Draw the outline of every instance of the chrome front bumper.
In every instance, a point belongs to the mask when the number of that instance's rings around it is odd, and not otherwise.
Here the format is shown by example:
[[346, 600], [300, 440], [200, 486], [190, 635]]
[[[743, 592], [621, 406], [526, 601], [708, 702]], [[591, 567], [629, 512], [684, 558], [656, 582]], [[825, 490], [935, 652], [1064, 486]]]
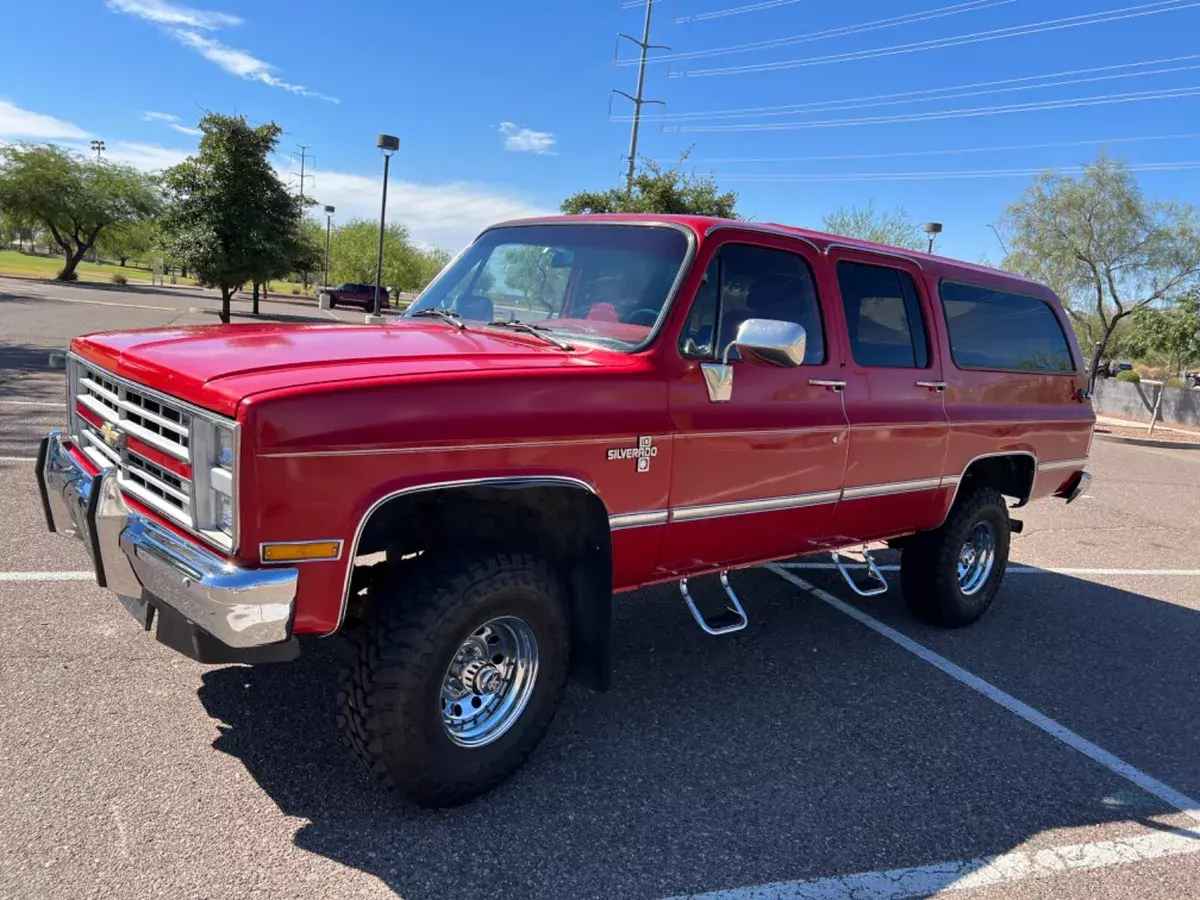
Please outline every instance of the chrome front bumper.
[[[149, 629], [156, 609], [159, 614], [159, 639], [202, 661], [235, 661], [238, 651], [291, 643], [291, 624], [298, 577], [297, 568], [245, 569], [186, 539], [127, 506], [117, 486], [118, 470], [108, 467], [92, 477], [67, 450], [68, 443], [57, 430], [43, 439], [38, 453], [37, 478], [49, 530], [82, 538], [93, 561], [98, 584], [118, 594], [126, 606]], [[213, 639], [234, 653], [211, 652]]]

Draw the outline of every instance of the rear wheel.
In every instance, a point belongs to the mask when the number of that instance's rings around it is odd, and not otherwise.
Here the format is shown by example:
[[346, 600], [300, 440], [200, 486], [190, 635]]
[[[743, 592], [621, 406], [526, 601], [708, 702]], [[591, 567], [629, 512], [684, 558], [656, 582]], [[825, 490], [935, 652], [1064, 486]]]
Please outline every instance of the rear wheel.
[[348, 630], [349, 651], [340, 675], [340, 722], [352, 750], [382, 782], [423, 806], [446, 807], [461, 804], [495, 787], [519, 767], [539, 743], [552, 721], [567, 677], [569, 642], [562, 585], [556, 573], [542, 560], [523, 554], [483, 554], [407, 566], [371, 619]]
[[917, 620], [944, 627], [962, 627], [979, 619], [990, 607], [1000, 586], [1007, 563], [1010, 544], [1010, 524], [1003, 496], [993, 487], [979, 486], [961, 491], [946, 521], [939, 529], [915, 536], [903, 549], [901, 564], [901, 585], [906, 604]]

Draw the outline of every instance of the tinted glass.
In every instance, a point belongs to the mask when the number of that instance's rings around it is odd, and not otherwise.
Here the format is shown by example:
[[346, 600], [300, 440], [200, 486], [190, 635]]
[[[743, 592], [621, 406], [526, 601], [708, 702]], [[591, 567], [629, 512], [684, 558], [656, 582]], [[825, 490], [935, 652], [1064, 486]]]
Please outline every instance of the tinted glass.
[[496, 320], [536, 322], [556, 334], [590, 340], [619, 349], [632, 349], [646, 341], [658, 321], [688, 251], [688, 239], [675, 228], [598, 224], [550, 224], [496, 228], [485, 233], [433, 282], [412, 305], [409, 314], [434, 307], [456, 310], [468, 325]]
[[837, 272], [853, 358], [857, 364], [869, 367], [926, 368], [930, 362], [923, 319], [914, 283], [908, 273], [889, 267], [846, 262], [839, 262]]
[[[751, 318], [772, 319], [800, 324], [806, 329], [807, 337], [804, 364], [821, 364], [825, 358], [823, 327], [816, 289], [810, 268], [802, 257], [785, 251], [740, 244], [729, 244], [723, 246], [706, 273], [705, 281], [698, 291], [684, 331], [682, 349], [689, 356], [716, 357], [734, 338], [741, 323]], [[713, 342], [714, 325], [718, 338]]]
[[1074, 373], [1075, 366], [1066, 337], [1055, 313], [1047, 303], [1039, 299], [975, 286], [944, 282], [940, 288], [949, 334], [953, 359], [959, 367], [966, 368]]

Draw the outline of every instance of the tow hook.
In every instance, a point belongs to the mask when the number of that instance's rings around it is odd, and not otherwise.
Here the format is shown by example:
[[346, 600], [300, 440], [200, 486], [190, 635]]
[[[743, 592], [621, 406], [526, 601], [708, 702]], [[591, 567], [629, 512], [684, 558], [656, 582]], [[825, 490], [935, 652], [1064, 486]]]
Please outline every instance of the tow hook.
[[1015, 534], [1019, 534], [1023, 532], [1024, 526], [1024, 522], [1019, 519], [1010, 519], [1010, 531]]

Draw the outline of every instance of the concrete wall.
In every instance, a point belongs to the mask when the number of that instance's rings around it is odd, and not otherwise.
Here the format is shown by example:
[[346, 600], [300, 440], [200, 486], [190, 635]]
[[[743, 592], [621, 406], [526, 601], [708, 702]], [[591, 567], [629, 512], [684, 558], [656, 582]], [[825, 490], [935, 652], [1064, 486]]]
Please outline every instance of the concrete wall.
[[1097, 414], [1140, 421], [1148, 423], [1159, 392], [1165, 390], [1159, 417], [1160, 422], [1200, 428], [1200, 390], [1168, 388], [1153, 384], [1120, 382], [1111, 378], [1097, 380], [1093, 406]]

